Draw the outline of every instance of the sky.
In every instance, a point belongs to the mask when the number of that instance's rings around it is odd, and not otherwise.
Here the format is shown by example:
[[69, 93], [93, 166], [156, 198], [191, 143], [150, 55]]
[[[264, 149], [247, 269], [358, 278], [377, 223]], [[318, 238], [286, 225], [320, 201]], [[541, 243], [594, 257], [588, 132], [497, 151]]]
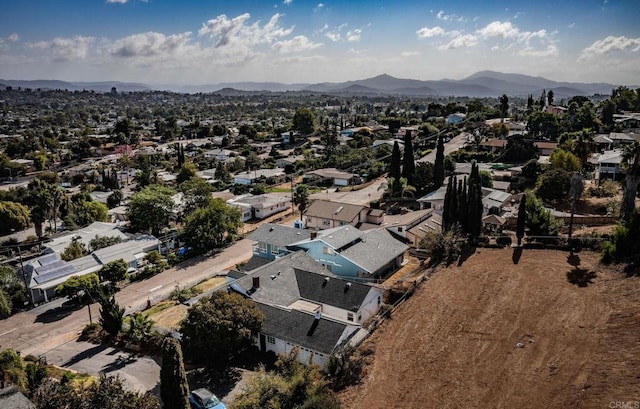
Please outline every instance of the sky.
[[487, 70], [541, 76], [555, 81], [598, 82], [640, 86], [640, 0], [520, 0], [512, 1], [448, 0], [444, 1], [406, 0], [275, 0], [0, 0], [0, 79], [55, 79], [69, 81], [121, 81], [151, 84], [196, 85], [243, 81], [271, 81], [287, 83], [338, 82], [368, 78], [385, 73], [396, 77], [425, 80], [462, 79], [478, 71]]

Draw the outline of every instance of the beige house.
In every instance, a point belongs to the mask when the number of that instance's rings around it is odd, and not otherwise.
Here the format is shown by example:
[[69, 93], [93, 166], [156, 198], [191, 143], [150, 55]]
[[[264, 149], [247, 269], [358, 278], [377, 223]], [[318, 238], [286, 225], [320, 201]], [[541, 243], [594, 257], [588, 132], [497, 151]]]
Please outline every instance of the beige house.
[[371, 209], [367, 206], [321, 200], [316, 200], [307, 208], [302, 216], [302, 220], [305, 228], [316, 230], [323, 230], [346, 225], [352, 225], [358, 227], [363, 223], [378, 224], [382, 223], [383, 217], [382, 212], [375, 209]]

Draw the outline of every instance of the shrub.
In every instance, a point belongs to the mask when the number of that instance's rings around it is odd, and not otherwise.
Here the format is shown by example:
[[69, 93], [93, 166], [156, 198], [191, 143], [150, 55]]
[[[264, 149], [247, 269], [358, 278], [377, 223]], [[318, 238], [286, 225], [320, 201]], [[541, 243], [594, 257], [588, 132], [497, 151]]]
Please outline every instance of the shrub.
[[496, 244], [503, 246], [510, 246], [512, 243], [512, 239], [510, 236], [506, 235], [500, 235], [500, 236], [496, 238]]
[[185, 288], [181, 288], [177, 286], [170, 294], [169, 299], [177, 301], [181, 303], [190, 299], [202, 293], [202, 290], [196, 287]]

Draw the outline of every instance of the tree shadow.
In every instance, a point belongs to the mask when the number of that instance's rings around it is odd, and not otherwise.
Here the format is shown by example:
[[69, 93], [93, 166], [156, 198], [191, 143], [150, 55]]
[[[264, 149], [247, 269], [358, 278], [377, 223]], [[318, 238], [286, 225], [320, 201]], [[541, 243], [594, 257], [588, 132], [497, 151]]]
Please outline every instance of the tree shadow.
[[512, 258], [513, 264], [518, 264], [520, 259], [522, 255], [523, 249], [521, 246], [517, 246], [519, 247], [515, 247], [513, 250]]
[[576, 268], [577, 269], [571, 270], [566, 273], [567, 279], [570, 283], [578, 286], [579, 287], [586, 287], [594, 283], [595, 278], [597, 278], [597, 274], [594, 272], [586, 269], [582, 269]]
[[58, 321], [63, 319], [70, 315], [75, 311], [83, 307], [81, 306], [78, 308], [70, 309], [65, 309], [57, 308], [48, 310], [36, 316], [34, 322], [39, 323], [50, 323]]
[[466, 247], [462, 249], [460, 256], [459, 255], [457, 266], [460, 267], [470, 256], [474, 254], [476, 250], [476, 246], [466, 246]]
[[102, 372], [107, 373], [119, 370], [130, 364], [131, 364], [137, 361], [137, 357], [131, 354], [126, 355], [118, 355], [114, 361], [110, 363], [103, 366]]
[[73, 365], [83, 360], [88, 359], [92, 357], [105, 350], [109, 346], [102, 344], [100, 344], [79, 353], [70, 358], [68, 361], [60, 366], [67, 367]]

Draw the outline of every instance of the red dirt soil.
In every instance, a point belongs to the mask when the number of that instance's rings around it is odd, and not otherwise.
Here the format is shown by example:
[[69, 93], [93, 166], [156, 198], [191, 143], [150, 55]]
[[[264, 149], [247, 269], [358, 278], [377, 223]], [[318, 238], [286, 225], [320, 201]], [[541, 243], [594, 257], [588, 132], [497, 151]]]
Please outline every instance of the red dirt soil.
[[[598, 254], [584, 252], [569, 260], [567, 252], [544, 250], [524, 250], [516, 265], [513, 259], [514, 249], [480, 249], [459, 267], [450, 267], [439, 271], [428, 281], [421, 284], [416, 293], [398, 308], [360, 348], [374, 352], [367, 359], [362, 383], [339, 393], [345, 409], [408, 408], [608, 408], [611, 402], [640, 402], [640, 278], [631, 278], [598, 264]], [[569, 283], [569, 277], [583, 285]]]

